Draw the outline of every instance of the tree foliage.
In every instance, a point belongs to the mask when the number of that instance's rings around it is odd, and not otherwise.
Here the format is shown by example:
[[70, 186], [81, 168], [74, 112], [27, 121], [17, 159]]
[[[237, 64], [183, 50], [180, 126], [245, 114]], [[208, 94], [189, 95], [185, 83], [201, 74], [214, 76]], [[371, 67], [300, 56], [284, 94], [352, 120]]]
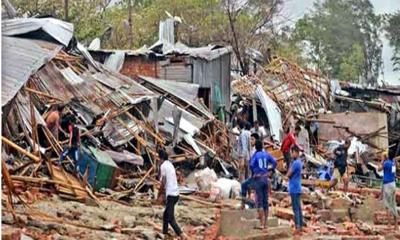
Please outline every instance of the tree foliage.
[[[145, 44], [149, 45], [157, 41], [159, 22], [167, 17], [166, 11], [174, 16], [180, 16], [184, 22], [178, 26], [177, 40], [192, 46], [199, 46], [211, 43], [228, 44], [233, 47], [233, 51], [244, 74], [248, 72], [248, 58], [246, 54], [246, 49], [251, 47], [263, 50], [267, 44], [272, 27], [272, 20], [280, 10], [283, 0], [251, 0], [247, 1], [225, 0], [174, 0], [170, 1], [160, 0], [131, 0], [132, 6], [132, 40], [136, 48]], [[75, 0], [69, 2], [69, 20], [75, 25], [75, 34], [80, 41], [87, 44], [96, 37], [101, 37], [102, 48], [128, 48], [130, 32], [128, 21], [128, 0], [121, 1], [117, 5], [109, 6], [110, 0]], [[63, 19], [64, 14], [63, 9], [63, 1], [57, 0], [32, 0], [27, 5], [25, 0], [15, 0], [14, 3], [20, 11], [26, 13], [30, 16], [41, 15], [49, 15]]]
[[356, 82], [361, 78], [366, 84], [375, 84], [381, 69], [382, 63], [382, 44], [379, 37], [380, 17], [374, 14], [374, 9], [369, 0], [327, 0], [322, 2], [320, 1], [315, 2], [314, 6], [315, 10], [305, 16], [297, 22], [294, 37], [298, 42], [303, 42], [309, 58], [323, 73], [331, 77], [343, 80]]
[[394, 69], [396, 71], [400, 71], [400, 11], [395, 12], [397, 13], [391, 14], [386, 16], [386, 20], [387, 20], [385, 25], [386, 35], [389, 40], [390, 45], [394, 48], [394, 52], [392, 57], [391, 59], [393, 63]]

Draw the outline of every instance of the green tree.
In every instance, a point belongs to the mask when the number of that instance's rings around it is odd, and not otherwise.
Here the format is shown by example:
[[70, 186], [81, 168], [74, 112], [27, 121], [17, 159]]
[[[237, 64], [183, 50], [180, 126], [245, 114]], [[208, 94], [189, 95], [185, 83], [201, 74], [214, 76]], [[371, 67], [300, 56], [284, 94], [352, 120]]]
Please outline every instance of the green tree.
[[294, 35], [294, 39], [305, 44], [306, 53], [310, 60], [314, 64], [325, 74], [331, 77], [347, 81], [357, 81], [361, 78], [366, 84], [376, 84], [377, 80], [382, 64], [382, 44], [379, 37], [379, 31], [381, 20], [379, 16], [375, 15], [373, 7], [369, 0], [328, 0], [324, 1], [318, 1], [314, 3], [315, 10], [305, 16], [296, 23], [296, 27]]
[[[177, 28], [177, 40], [192, 46], [200, 46], [212, 43], [219, 44], [231, 45], [235, 56], [243, 73], [247, 74], [249, 61], [245, 50], [250, 47], [260, 49], [267, 48], [273, 26], [272, 19], [279, 13], [283, 0], [251, 0], [247, 1], [225, 0], [175, 0], [171, 1], [159, 0], [125, 0], [113, 6], [109, 6], [110, 0], [75, 0], [69, 2], [68, 19], [75, 25], [75, 34], [80, 41], [87, 44], [96, 37], [101, 38], [102, 48], [136, 48], [145, 44], [149, 45], [157, 41], [159, 22], [167, 17], [166, 11], [172, 15], [181, 17], [183, 21]], [[37, 0], [29, 1], [27, 5], [25, 0], [14, 0], [15, 4], [21, 12], [25, 13], [29, 16], [44, 15], [51, 15], [63, 20], [65, 12], [62, 0]], [[129, 16], [128, 2], [132, 3], [131, 13]], [[131, 22], [128, 20], [131, 14]]]
[[400, 71], [400, 11], [397, 11], [396, 13], [385, 16], [386, 18], [385, 31], [386, 29], [386, 35], [389, 40], [390, 45], [393, 47], [394, 51], [393, 55], [391, 59], [393, 63], [394, 69], [396, 71]]
[[362, 48], [363, 47], [358, 44], [354, 44], [349, 52], [349, 54], [343, 58], [342, 62], [340, 64], [339, 69], [339, 73], [338, 78], [341, 79], [346, 79], [355, 80], [359, 78], [360, 76], [359, 74], [362, 70], [363, 66], [362, 64], [364, 60], [364, 53]]

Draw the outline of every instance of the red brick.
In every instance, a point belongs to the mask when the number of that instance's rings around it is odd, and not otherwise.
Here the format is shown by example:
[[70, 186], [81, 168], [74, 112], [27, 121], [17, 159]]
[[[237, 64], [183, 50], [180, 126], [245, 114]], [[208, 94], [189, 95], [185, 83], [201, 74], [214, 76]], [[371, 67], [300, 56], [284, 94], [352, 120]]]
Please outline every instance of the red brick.
[[285, 208], [276, 208], [275, 215], [279, 218], [281, 218], [287, 220], [292, 220], [294, 217], [293, 211]]

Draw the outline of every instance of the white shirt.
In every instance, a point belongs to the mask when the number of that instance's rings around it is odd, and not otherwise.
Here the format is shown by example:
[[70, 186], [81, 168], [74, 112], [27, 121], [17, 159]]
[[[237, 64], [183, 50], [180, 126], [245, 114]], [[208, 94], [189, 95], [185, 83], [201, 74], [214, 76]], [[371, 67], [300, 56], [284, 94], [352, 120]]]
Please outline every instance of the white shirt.
[[267, 135], [266, 131], [263, 126], [259, 126], [257, 130], [253, 127], [251, 130], [251, 133], [257, 133], [259, 136], [261, 140], [265, 138]]
[[165, 177], [166, 178], [165, 187], [166, 196], [177, 196], [179, 195], [179, 191], [175, 169], [173, 165], [169, 160], [165, 160], [162, 164], [160, 168], [161, 174], [161, 178]]

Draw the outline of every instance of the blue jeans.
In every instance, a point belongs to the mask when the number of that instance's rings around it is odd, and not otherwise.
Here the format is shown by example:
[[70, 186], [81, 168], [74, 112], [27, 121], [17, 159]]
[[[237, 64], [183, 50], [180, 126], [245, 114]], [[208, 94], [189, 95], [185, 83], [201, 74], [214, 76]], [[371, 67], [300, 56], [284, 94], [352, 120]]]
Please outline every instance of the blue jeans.
[[291, 196], [292, 206], [294, 214], [294, 220], [296, 228], [297, 229], [301, 228], [303, 224], [303, 219], [301, 205], [301, 193], [291, 193], [290, 196]]
[[252, 177], [250, 177], [248, 178], [242, 182], [241, 187], [241, 196], [244, 198], [246, 198], [247, 194], [249, 190], [249, 189], [253, 187], [255, 181], [254, 180]]
[[256, 200], [256, 205], [258, 209], [262, 209], [261, 208], [265, 211], [269, 210], [268, 209], [268, 178], [265, 176], [261, 176], [263, 177], [257, 177], [255, 178], [255, 182]]
[[64, 149], [60, 157], [60, 161], [62, 162], [67, 156], [70, 156], [76, 163], [79, 159], [80, 154], [79, 147], [68, 147]]

